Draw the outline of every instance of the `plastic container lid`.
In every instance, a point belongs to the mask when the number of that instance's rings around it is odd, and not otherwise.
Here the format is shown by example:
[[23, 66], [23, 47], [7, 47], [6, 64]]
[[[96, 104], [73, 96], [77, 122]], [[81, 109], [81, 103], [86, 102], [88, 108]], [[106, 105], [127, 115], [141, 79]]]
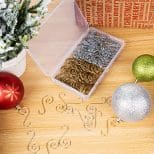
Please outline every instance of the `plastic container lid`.
[[50, 76], [54, 73], [55, 67], [59, 64], [70, 49], [83, 34], [87, 31], [88, 27], [88, 23], [87, 22], [84, 18], [78, 6], [74, 0], [63, 0], [51, 13], [50, 12], [46, 18], [45, 18], [41, 28], [37, 37], [33, 39], [29, 42], [29, 48], [30, 54], [34, 60], [39, 66], [44, 73], [45, 75]]

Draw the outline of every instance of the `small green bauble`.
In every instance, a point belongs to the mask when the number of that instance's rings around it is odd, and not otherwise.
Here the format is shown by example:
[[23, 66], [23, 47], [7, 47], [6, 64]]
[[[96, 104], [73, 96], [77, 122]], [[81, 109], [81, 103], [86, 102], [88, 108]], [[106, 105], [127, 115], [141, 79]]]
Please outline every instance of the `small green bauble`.
[[153, 81], [154, 79], [154, 56], [146, 54], [144, 55], [142, 55], [137, 58], [136, 59], [133, 64], [132, 67], [132, 69], [133, 73], [138, 81], [147, 81], [145, 82]]

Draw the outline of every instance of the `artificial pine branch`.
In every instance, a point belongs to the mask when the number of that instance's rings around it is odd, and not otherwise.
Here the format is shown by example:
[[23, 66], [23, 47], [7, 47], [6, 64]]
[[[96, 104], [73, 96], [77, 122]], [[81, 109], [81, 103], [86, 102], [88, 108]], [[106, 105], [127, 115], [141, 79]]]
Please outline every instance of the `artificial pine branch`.
[[37, 10], [36, 9], [42, 5], [43, 1], [44, 0], [40, 0], [37, 4], [33, 6], [28, 9], [28, 12], [33, 13], [37, 13]]
[[47, 11], [47, 6], [49, 2], [48, 1], [44, 3], [44, 0], [40, 0], [37, 4], [31, 7], [30, 8], [30, 4], [32, 0], [7, 0], [0, 2], [2, 9], [0, 9], [0, 60], [5, 61], [7, 61], [17, 56], [23, 49], [23, 48], [27, 48], [27, 42], [34, 37], [37, 33], [39, 29], [40, 23], [40, 19], [42, 19]]
[[22, 3], [21, 7], [19, 11], [18, 20], [17, 26], [15, 27], [17, 27], [16, 30], [18, 30], [22, 24], [26, 21], [26, 16], [27, 18], [28, 11], [31, 1], [29, 0], [24, 0]]

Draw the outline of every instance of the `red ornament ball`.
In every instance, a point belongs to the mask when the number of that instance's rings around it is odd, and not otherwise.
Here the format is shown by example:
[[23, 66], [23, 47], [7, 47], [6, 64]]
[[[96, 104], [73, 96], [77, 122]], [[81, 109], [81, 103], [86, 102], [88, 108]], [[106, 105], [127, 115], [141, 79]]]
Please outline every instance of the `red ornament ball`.
[[0, 72], [0, 109], [9, 109], [15, 107], [20, 103], [23, 98], [24, 94], [24, 87], [22, 82], [19, 78], [12, 74], [7, 72]]

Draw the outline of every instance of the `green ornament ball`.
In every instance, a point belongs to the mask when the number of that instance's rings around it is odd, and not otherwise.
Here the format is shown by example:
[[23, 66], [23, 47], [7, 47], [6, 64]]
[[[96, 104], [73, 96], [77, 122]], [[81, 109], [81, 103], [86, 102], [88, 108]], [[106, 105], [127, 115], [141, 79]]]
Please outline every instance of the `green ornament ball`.
[[147, 54], [143, 55], [142, 55], [135, 59], [134, 63], [133, 61], [132, 69], [133, 73], [138, 81], [147, 81], [145, 82], [153, 81], [154, 79], [154, 56]]

